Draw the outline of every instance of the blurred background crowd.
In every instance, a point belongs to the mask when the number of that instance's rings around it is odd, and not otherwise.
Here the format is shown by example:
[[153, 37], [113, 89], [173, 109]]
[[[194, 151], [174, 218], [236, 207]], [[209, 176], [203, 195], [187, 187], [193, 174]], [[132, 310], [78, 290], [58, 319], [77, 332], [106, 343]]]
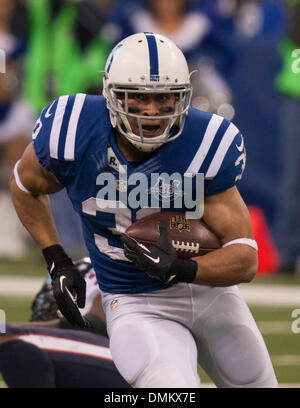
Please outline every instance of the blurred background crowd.
[[[194, 91], [192, 105], [200, 109], [217, 113], [233, 121], [244, 133], [247, 150], [247, 166], [239, 189], [249, 208], [259, 209], [263, 221], [269, 229], [271, 240], [280, 260], [275, 266], [282, 272], [299, 273], [300, 240], [300, 130], [300, 0], [82, 0], [0, 0], [0, 47], [6, 54], [6, 72], [0, 73], [0, 257], [21, 259], [33, 245], [14, 213], [7, 186], [9, 175], [30, 140], [35, 121], [44, 107], [52, 100], [61, 95], [80, 92], [101, 93], [101, 70], [112, 47], [125, 36], [142, 31], [158, 32], [172, 39], [184, 52], [191, 70], [198, 70], [192, 77]], [[51, 196], [54, 215], [63, 244], [69, 254], [77, 258], [87, 253], [82, 241], [79, 221], [63, 191]]]

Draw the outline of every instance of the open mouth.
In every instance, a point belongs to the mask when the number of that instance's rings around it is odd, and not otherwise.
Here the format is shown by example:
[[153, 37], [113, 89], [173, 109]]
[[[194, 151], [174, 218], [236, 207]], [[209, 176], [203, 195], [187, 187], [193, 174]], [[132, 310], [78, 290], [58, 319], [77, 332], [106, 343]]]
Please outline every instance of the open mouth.
[[160, 125], [144, 125], [142, 126], [143, 136], [148, 137], [153, 137], [157, 136], [161, 133], [160, 129], [161, 129]]

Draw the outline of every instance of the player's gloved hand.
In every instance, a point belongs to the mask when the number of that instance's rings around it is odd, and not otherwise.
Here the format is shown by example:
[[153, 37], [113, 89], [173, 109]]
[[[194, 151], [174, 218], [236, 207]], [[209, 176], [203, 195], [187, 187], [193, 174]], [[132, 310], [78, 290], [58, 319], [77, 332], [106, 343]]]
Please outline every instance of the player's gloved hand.
[[86, 328], [88, 324], [80, 312], [78, 307], [83, 308], [85, 304], [86, 282], [76, 267], [60, 245], [54, 245], [44, 249], [43, 254], [47, 262], [49, 273], [52, 279], [53, 293], [60, 311], [69, 322], [74, 325], [77, 325], [81, 328]]
[[192, 260], [182, 260], [177, 257], [175, 249], [172, 244], [171, 235], [166, 222], [161, 220], [159, 227], [160, 235], [157, 243], [147, 248], [142, 244], [125, 234], [121, 234], [121, 238], [124, 243], [124, 253], [127, 258], [133, 262], [134, 262], [137, 268], [147, 273], [150, 277], [155, 278], [165, 283], [169, 283], [174, 284], [180, 282], [193, 282], [196, 276], [197, 270], [197, 263]]

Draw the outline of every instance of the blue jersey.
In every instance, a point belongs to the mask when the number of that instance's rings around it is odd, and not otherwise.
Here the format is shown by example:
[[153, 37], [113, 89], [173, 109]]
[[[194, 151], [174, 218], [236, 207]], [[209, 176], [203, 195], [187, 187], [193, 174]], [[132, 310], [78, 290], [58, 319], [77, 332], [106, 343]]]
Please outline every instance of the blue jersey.
[[[188, 208], [183, 197], [185, 193], [184, 182], [188, 183], [193, 194], [196, 187], [198, 174], [204, 174], [204, 196], [215, 194], [234, 186], [241, 177], [245, 166], [246, 157], [243, 138], [238, 129], [229, 121], [217, 115], [190, 108], [182, 134], [176, 139], [154, 151], [150, 158], [142, 162], [133, 163], [127, 162], [118, 146], [103, 96], [77, 94], [58, 98], [44, 109], [33, 130], [33, 140], [35, 152], [42, 166], [53, 173], [66, 189], [75, 210], [81, 217], [84, 239], [101, 289], [106, 292], [125, 293], [139, 293], [162, 289], [168, 286], [140, 271], [124, 255], [120, 233], [125, 231], [136, 220], [155, 212], [173, 210], [185, 212]], [[139, 188], [139, 182], [134, 183], [137, 174], [142, 176], [148, 183], [149, 188]], [[175, 175], [171, 181], [164, 179], [165, 175]], [[106, 187], [112, 182], [115, 187], [114, 191]], [[181, 199], [182, 207], [178, 208], [178, 199]]]

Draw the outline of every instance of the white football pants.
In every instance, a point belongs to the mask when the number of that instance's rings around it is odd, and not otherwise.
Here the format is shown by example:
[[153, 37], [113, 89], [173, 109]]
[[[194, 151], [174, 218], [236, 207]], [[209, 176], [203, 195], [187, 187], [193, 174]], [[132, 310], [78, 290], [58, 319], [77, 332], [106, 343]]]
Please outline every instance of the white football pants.
[[266, 346], [249, 309], [236, 286], [221, 288], [181, 283], [164, 290], [134, 295], [129, 294], [114, 294], [102, 292], [103, 306], [106, 313], [111, 352], [114, 361], [121, 374], [134, 388], [195, 388], [201, 386], [197, 371], [197, 361], [218, 387], [277, 387], [278, 385]]

